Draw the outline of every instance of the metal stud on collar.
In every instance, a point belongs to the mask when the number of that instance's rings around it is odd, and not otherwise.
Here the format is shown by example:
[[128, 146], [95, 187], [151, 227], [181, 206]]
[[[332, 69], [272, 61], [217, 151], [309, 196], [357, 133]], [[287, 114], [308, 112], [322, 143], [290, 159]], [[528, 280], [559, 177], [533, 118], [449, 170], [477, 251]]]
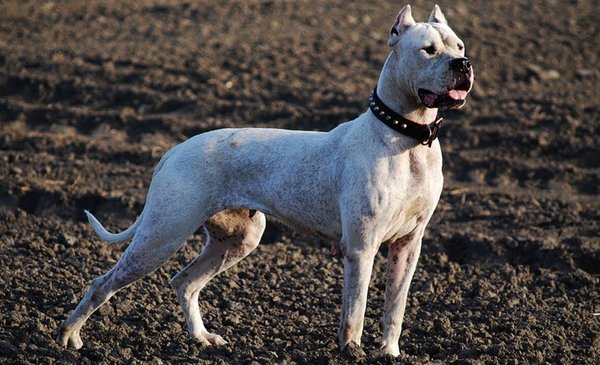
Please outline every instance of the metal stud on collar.
[[397, 113], [384, 104], [378, 97], [375, 88], [369, 97], [369, 104], [371, 112], [382, 122], [394, 130], [398, 132], [416, 139], [422, 144], [431, 147], [433, 142], [437, 137], [443, 122], [443, 118], [439, 117], [433, 122], [429, 124], [419, 124], [408, 119]]

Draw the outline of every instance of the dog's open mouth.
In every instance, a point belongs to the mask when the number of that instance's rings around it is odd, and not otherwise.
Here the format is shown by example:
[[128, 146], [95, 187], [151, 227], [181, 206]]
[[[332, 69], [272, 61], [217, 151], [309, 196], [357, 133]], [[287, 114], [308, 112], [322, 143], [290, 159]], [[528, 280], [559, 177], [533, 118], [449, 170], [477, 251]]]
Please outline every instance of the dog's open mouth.
[[423, 105], [429, 108], [458, 108], [465, 104], [466, 97], [471, 86], [470, 80], [466, 80], [454, 88], [443, 94], [437, 94], [429, 90], [420, 88], [418, 91], [418, 95]]

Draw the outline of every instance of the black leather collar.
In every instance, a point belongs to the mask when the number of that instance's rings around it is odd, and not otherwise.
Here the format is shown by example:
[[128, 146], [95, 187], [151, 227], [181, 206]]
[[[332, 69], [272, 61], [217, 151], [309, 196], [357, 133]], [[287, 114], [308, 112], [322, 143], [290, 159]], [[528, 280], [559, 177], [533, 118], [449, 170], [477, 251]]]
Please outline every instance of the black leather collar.
[[398, 132], [416, 139], [422, 144], [431, 147], [432, 143], [437, 137], [440, 129], [443, 123], [443, 118], [438, 116], [435, 121], [429, 124], [420, 124], [412, 121], [395, 112], [383, 103], [378, 96], [375, 87], [369, 99], [370, 103], [370, 109], [377, 118], [389, 127]]

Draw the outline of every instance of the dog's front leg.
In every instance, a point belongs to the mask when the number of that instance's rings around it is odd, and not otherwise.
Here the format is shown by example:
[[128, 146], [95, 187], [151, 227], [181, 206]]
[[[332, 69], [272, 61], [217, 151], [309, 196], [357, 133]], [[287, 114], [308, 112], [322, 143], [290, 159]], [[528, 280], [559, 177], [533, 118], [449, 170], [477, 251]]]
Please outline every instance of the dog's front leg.
[[399, 346], [398, 342], [401, 331], [409, 286], [415, 271], [421, 248], [421, 235], [411, 234], [399, 239], [389, 245], [384, 311], [382, 322], [384, 331], [381, 344], [381, 355], [399, 356]]
[[342, 350], [352, 342], [360, 346], [363, 327], [364, 315], [366, 307], [367, 294], [373, 266], [374, 258], [377, 251], [377, 246], [371, 245], [355, 245], [351, 247], [342, 243], [344, 258], [344, 276], [343, 299], [339, 332], [338, 336]]

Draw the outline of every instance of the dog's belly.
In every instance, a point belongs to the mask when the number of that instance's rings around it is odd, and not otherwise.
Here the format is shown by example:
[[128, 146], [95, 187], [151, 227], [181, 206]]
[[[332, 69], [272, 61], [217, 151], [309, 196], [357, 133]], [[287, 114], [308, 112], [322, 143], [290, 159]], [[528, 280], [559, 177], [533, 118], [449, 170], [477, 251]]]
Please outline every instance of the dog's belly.
[[330, 221], [330, 224], [320, 225], [322, 224], [315, 224], [315, 221], [310, 220], [309, 222], [305, 222], [305, 219], [301, 218], [292, 219], [288, 218], [284, 218], [279, 216], [270, 215], [276, 220], [293, 229], [295, 233], [307, 234], [326, 242], [331, 242], [338, 243], [341, 239], [341, 226], [339, 223], [339, 219]]

